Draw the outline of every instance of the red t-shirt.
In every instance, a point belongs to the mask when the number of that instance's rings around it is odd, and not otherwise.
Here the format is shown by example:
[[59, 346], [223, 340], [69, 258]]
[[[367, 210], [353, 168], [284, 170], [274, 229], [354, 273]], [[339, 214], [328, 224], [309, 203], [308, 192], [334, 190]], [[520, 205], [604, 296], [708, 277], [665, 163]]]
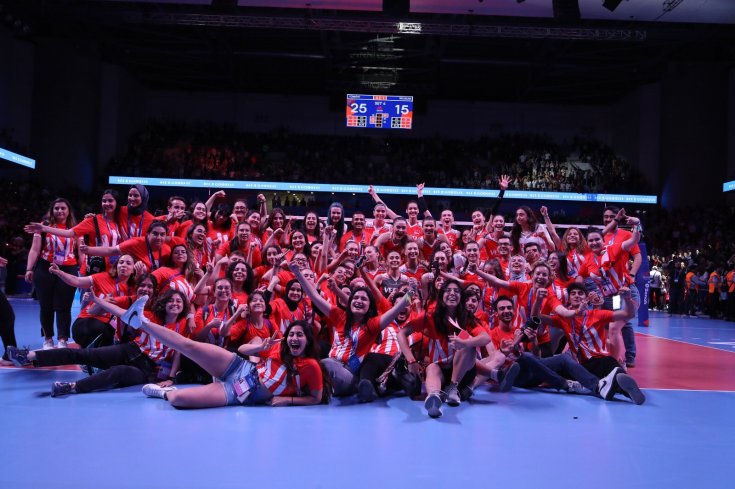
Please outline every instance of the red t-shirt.
[[323, 390], [323, 382], [322, 371], [318, 361], [312, 358], [293, 358], [293, 365], [296, 370], [296, 375], [289, 375], [286, 366], [282, 361], [279, 350], [272, 350], [268, 352], [262, 352], [261, 357], [265, 358], [257, 364], [258, 375], [263, 385], [275, 396], [295, 396], [308, 395], [313, 391]]
[[165, 265], [169, 260], [171, 250], [168, 244], [163, 243], [160, 249], [156, 251], [152, 250], [147, 243], [147, 237], [143, 236], [129, 239], [120, 244], [119, 247], [122, 254], [130, 254], [136, 261], [140, 261], [145, 264], [149, 271], [152, 269], [152, 259], [155, 264], [155, 269], [159, 268]]
[[572, 318], [564, 318], [557, 316], [552, 318], [554, 326], [563, 329], [571, 349], [581, 364], [594, 357], [604, 357], [609, 356], [606, 346], [607, 327], [612, 320], [613, 312], [605, 310], [589, 310], [582, 316], [576, 316]]
[[154, 221], [154, 216], [147, 211], [144, 211], [142, 215], [129, 215], [128, 206], [121, 206], [118, 218], [118, 224], [120, 232], [127, 235], [128, 239], [145, 236], [151, 223]]
[[[127, 296], [128, 292], [128, 286], [127, 282], [122, 282], [110, 276], [108, 272], [102, 272], [88, 276], [93, 280], [92, 290], [95, 295], [100, 298], [111, 297], [117, 298]], [[89, 309], [95, 304], [91, 302], [83, 308], [78, 317], [81, 318], [94, 318], [106, 323], [112, 318], [109, 313], [102, 313], [98, 315], [93, 315], [89, 313]]]

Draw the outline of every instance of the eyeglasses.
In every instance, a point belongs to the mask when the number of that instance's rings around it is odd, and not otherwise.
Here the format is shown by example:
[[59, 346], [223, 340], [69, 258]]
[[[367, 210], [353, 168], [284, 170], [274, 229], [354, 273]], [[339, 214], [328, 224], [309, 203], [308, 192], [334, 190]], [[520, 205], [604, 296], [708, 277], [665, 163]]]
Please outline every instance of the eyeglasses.
[[449, 288], [445, 290], [445, 294], [449, 295], [450, 294], [456, 295], [460, 295], [461, 293], [459, 289], [453, 288]]

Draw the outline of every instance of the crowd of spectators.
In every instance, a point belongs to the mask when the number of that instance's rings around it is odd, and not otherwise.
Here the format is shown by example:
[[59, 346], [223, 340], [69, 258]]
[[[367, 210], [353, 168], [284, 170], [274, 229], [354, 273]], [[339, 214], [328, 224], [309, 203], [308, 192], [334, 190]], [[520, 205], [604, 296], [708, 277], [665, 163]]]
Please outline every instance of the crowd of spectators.
[[495, 187], [498, 177], [503, 174], [514, 175], [512, 186], [517, 189], [607, 193], [628, 193], [651, 192], [643, 178], [609, 147], [597, 141], [579, 138], [561, 145], [541, 135], [507, 135], [495, 138], [483, 137], [470, 140], [451, 140], [438, 137], [418, 139], [392, 136], [325, 136], [292, 134], [283, 129], [261, 134], [241, 132], [235, 126], [219, 124], [151, 121], [131, 139], [127, 156], [109, 163], [109, 174], [250, 180], [411, 185], [418, 181], [435, 182], [435, 186], [472, 188]]

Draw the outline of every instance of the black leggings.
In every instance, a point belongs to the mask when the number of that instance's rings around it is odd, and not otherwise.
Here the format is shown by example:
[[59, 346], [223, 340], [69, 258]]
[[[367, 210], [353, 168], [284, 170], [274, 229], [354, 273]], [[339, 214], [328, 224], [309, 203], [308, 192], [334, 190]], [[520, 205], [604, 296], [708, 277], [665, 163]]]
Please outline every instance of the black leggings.
[[[45, 260], [39, 258], [33, 270], [33, 282], [40, 305], [40, 319], [42, 330], [42, 335], [47, 338], [52, 338], [54, 334], [54, 316], [55, 314], [58, 331], [57, 338], [66, 339], [70, 338], [71, 318], [71, 310], [76, 288], [66, 284], [58, 277], [48, 272], [50, 263]], [[59, 266], [61, 270], [72, 275], [78, 275], [78, 266]]]
[[72, 325], [72, 334], [74, 341], [83, 348], [88, 347], [96, 338], [101, 337], [95, 346], [109, 346], [113, 344], [115, 331], [111, 325], [96, 318], [77, 318]]
[[76, 382], [76, 392], [84, 393], [142, 384], [155, 381], [155, 365], [148, 357], [144, 355], [135, 343], [130, 342], [111, 346], [89, 349], [66, 348], [46, 350], [37, 350], [34, 365], [39, 367], [75, 364], [81, 364], [90, 365], [104, 370]]
[[15, 320], [15, 315], [13, 310], [4, 293], [0, 290], [0, 338], [2, 339], [3, 347], [2, 358], [7, 360], [6, 349], [9, 346], [17, 346], [17, 344], [14, 330]]

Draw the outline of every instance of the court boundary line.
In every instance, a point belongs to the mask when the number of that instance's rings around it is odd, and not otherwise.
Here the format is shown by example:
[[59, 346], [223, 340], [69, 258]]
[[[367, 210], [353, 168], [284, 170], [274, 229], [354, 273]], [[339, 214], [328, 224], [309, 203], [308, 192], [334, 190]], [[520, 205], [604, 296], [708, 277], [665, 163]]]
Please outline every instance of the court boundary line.
[[669, 341], [675, 342], [696, 347], [706, 348], [712, 350], [719, 351], [731, 354], [735, 354], [735, 351], [731, 351], [710, 346], [707, 346], [675, 339], [667, 338], [651, 334], [652, 333], [646, 333], [635, 331], [635, 333], [653, 338]]

